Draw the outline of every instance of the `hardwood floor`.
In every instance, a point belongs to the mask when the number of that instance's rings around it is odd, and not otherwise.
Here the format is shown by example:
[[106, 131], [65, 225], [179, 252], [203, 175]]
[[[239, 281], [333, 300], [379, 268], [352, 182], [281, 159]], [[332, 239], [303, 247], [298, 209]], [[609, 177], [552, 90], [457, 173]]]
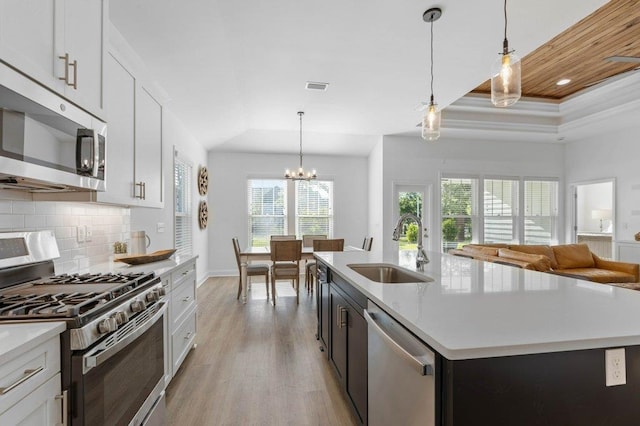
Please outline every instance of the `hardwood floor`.
[[355, 425], [351, 410], [343, 396], [325, 353], [319, 351], [319, 344], [315, 337], [317, 320], [315, 295], [308, 295], [303, 285], [300, 294], [300, 304], [296, 306], [295, 293], [288, 282], [277, 282], [277, 306], [272, 306], [266, 299], [264, 281], [255, 278], [246, 306], [236, 299], [238, 277], [209, 278], [198, 290], [197, 347], [189, 355], [167, 389], [167, 425]]

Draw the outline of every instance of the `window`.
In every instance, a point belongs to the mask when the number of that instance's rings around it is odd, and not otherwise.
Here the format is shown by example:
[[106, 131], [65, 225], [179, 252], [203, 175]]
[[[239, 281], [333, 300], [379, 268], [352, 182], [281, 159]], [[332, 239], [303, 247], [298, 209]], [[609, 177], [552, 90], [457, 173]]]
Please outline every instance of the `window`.
[[558, 182], [549, 180], [525, 180], [524, 183], [524, 244], [552, 244], [557, 243], [557, 225], [558, 209], [557, 205], [558, 201]]
[[176, 154], [174, 157], [174, 187], [175, 201], [174, 224], [174, 245], [178, 255], [188, 256], [192, 254], [192, 209], [191, 196], [192, 170], [192, 166]]
[[[442, 249], [445, 252], [462, 244], [471, 242], [498, 243], [546, 244], [557, 243], [558, 203], [558, 183], [557, 179], [533, 178], [494, 178], [443, 176], [441, 182]], [[482, 206], [477, 214], [474, 206]]]
[[443, 252], [456, 247], [462, 243], [470, 243], [472, 240], [476, 218], [474, 203], [477, 191], [478, 180], [473, 178], [449, 178], [445, 177], [441, 179], [441, 192], [442, 248]]
[[516, 241], [517, 237], [517, 229], [518, 193], [519, 181], [511, 179], [484, 179], [483, 183], [484, 197], [483, 195], [484, 239], [484, 243], [510, 243]]
[[287, 201], [286, 192], [286, 181], [281, 179], [250, 179], [248, 182], [248, 192], [249, 244], [252, 246], [268, 246], [271, 235], [282, 235], [286, 234], [287, 225], [286, 205]]
[[[253, 246], [265, 246], [269, 244], [271, 235], [282, 235], [295, 234], [299, 238], [306, 234], [333, 236], [333, 181], [289, 181], [282, 179], [248, 179], [248, 212], [249, 244]], [[288, 211], [296, 212], [293, 216], [287, 215]]]
[[295, 201], [296, 223], [295, 222], [296, 235], [300, 237], [305, 234], [316, 235], [322, 235], [333, 236], [333, 182], [329, 181], [295, 181], [295, 190], [296, 194]]

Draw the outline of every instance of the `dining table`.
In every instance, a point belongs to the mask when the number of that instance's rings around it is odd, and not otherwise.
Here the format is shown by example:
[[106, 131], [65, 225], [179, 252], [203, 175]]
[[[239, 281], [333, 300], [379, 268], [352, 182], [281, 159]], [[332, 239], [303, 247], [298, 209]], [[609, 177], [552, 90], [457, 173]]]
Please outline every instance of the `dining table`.
[[[242, 304], [246, 303], [247, 299], [248, 284], [247, 281], [247, 265], [253, 261], [270, 261], [271, 259], [270, 246], [250, 246], [241, 251], [239, 255], [240, 261], [240, 275], [242, 287]], [[314, 259], [314, 254], [313, 247], [303, 247], [301, 258], [303, 260], [310, 260]], [[359, 251], [362, 249], [352, 246], [345, 246], [343, 251]]]

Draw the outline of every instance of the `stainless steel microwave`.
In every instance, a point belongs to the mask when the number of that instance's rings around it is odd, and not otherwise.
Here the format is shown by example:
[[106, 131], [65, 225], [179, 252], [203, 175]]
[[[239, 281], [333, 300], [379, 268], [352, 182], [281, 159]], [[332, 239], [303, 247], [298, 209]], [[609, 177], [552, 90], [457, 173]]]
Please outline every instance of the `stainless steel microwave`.
[[15, 189], [36, 192], [100, 191], [106, 190], [106, 124], [43, 86], [0, 62], [0, 189]]

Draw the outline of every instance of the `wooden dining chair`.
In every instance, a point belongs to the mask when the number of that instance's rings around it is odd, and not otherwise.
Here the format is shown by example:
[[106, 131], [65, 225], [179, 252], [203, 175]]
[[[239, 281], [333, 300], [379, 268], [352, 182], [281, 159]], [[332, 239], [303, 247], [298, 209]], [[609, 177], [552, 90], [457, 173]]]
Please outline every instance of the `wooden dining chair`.
[[296, 238], [296, 235], [271, 235], [270, 240], [271, 238], [271, 241], [293, 240], [297, 239]]
[[362, 249], [366, 251], [371, 251], [373, 237], [365, 237], [362, 245]]
[[[246, 266], [247, 276], [247, 280], [250, 280], [250, 277], [255, 276], [259, 276], [264, 275], [265, 279], [266, 292], [268, 301], [269, 297], [269, 266], [265, 264], [250, 264]], [[241, 249], [237, 238], [233, 238], [232, 240], [238, 268], [239, 272], [239, 277], [237, 299], [239, 299], [242, 289], [241, 268], [240, 255]]]
[[[313, 245], [313, 252], [334, 251], [344, 251], [344, 239], [320, 239], [318, 240], [314, 240]], [[314, 279], [316, 276], [317, 267], [316, 269], [316, 261], [307, 265], [305, 272], [305, 287], [308, 292], [313, 292]]]
[[309, 235], [303, 235], [302, 237], [302, 241], [303, 247], [313, 247], [313, 241], [319, 239], [327, 239], [327, 235], [311, 235], [307, 234]]
[[277, 280], [282, 279], [292, 280], [296, 293], [296, 303], [299, 303], [300, 264], [302, 253], [302, 240], [272, 240], [270, 243], [270, 248], [272, 264], [271, 269], [271, 287], [273, 304], [275, 307], [276, 301], [276, 289], [275, 284]]

